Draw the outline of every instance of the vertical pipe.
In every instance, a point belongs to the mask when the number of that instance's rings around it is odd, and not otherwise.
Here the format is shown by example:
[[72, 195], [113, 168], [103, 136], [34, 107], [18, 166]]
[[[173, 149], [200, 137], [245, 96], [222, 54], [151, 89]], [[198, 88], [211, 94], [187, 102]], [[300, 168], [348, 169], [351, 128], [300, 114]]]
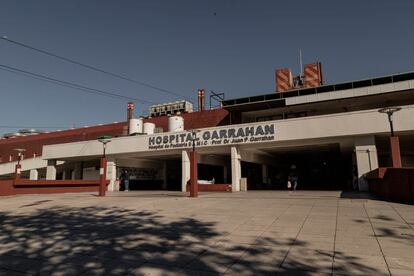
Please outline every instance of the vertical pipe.
[[201, 111], [204, 111], [205, 107], [205, 92], [203, 88], [201, 91]]
[[199, 101], [197, 103], [198, 107], [197, 105], [198, 111], [201, 111], [201, 91], [199, 88], [198, 92], [198, 96], [197, 100]]
[[15, 169], [15, 173], [14, 178], [15, 182], [19, 180], [20, 180], [21, 176], [21, 166], [20, 164], [16, 164]]
[[197, 153], [196, 151], [191, 151], [190, 154], [190, 197], [198, 197], [198, 176], [197, 165], [198, 167]]
[[205, 93], [204, 89], [199, 89], [198, 92], [198, 111], [203, 111], [205, 108]]
[[390, 138], [390, 147], [391, 151], [392, 167], [397, 168], [401, 168], [402, 166], [400, 150], [399, 137], [397, 136], [393, 136], [391, 137]]
[[131, 120], [133, 116], [134, 104], [133, 102], [128, 102], [127, 109], [127, 134], [129, 134], [129, 126], [130, 120]]

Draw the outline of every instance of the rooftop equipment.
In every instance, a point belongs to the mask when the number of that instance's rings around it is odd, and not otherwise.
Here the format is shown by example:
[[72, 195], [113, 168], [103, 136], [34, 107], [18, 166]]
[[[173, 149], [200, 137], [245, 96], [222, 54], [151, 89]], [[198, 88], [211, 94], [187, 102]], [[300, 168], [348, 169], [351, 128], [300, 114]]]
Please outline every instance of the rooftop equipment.
[[183, 117], [179, 116], [170, 116], [168, 119], [168, 131], [171, 132], [175, 132], [184, 131], [184, 121]]
[[43, 131], [34, 129], [30, 129], [30, 128], [28, 129], [22, 129], [18, 131], [20, 134], [25, 135], [34, 135], [38, 134], [43, 133]]
[[203, 89], [199, 89], [198, 92], [198, 111], [203, 111], [205, 108], [205, 90]]
[[146, 122], [145, 122], [143, 126], [143, 133], [146, 134], [151, 135], [149, 134], [154, 134], [155, 129], [155, 125], [154, 123]]
[[182, 101], [170, 102], [172, 103], [159, 104], [150, 106], [149, 111], [151, 117], [155, 117], [167, 115], [172, 115], [178, 113], [178, 112], [183, 113], [189, 113], [193, 112], [193, 105], [190, 101], [180, 100]]
[[304, 72], [297, 76], [293, 77], [290, 69], [288, 68], [280, 69], [276, 69], [275, 75], [276, 77], [276, 92], [283, 92], [294, 89], [303, 88], [308, 88], [317, 87], [323, 85], [322, 71], [322, 67], [320, 62], [313, 63], [304, 65]]
[[14, 133], [7, 133], [2, 136], [2, 138], [7, 138], [5, 139], [17, 137], [24, 136], [24, 135], [18, 132]]
[[129, 121], [129, 135], [138, 135], [143, 133], [143, 119], [141, 118], [131, 118]]

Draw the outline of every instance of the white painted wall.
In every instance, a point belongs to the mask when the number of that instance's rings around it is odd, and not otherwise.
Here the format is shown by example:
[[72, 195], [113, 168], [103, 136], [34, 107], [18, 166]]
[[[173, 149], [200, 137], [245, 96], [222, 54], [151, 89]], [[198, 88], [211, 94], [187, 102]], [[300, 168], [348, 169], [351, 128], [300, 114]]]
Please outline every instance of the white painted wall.
[[232, 178], [232, 192], [236, 192], [240, 191], [241, 168], [241, 158], [238, 147], [231, 147], [231, 158]]
[[187, 183], [190, 179], [190, 162], [189, 155], [188, 151], [182, 151], [182, 189], [181, 187], [182, 192], [185, 192]]
[[[276, 144], [279, 142], [285, 142], [309, 139], [320, 139], [332, 137], [340, 137], [389, 133], [389, 124], [386, 115], [378, 113], [377, 109], [374, 110], [362, 111], [310, 117], [306, 117], [268, 122], [275, 124], [276, 140], [271, 142], [261, 142], [261, 144]], [[43, 159], [63, 159], [72, 157], [93, 156], [99, 157], [102, 153], [102, 144], [97, 141], [88, 141], [82, 142], [43, 146]], [[180, 151], [168, 149], [148, 151], [148, 140], [149, 136], [132, 136], [115, 138], [108, 144], [107, 151], [107, 155], [117, 155], [146, 153], [150, 152], [154, 155], [162, 155], [168, 152], [178, 152]], [[396, 132], [403, 131], [414, 131], [414, 105], [404, 106], [402, 110], [394, 114], [394, 126]], [[210, 130], [228, 128], [233, 128], [235, 125], [227, 127], [220, 127], [205, 129]], [[237, 126], [250, 126], [263, 123], [254, 123], [252, 124], [242, 124]], [[214, 148], [214, 146], [201, 146], [197, 148]]]
[[[31, 158], [22, 160], [20, 163], [22, 167], [21, 171], [25, 171], [35, 169], [42, 168], [46, 167], [47, 163], [47, 161], [42, 159], [41, 157], [37, 157], [35, 158]], [[0, 164], [0, 175], [14, 173], [16, 164], [17, 164], [17, 160], [16, 162], [11, 162]]]
[[390, 93], [403, 90], [414, 89], [414, 80], [408, 80], [406, 81], [396, 82], [394, 83], [384, 84], [366, 87], [350, 89], [335, 91], [324, 93], [314, 94], [302, 96], [287, 98], [286, 101], [286, 105], [292, 105], [306, 103], [323, 101], [356, 97], [361, 96], [367, 96], [377, 94]]
[[378, 158], [377, 151], [375, 143], [375, 136], [366, 136], [364, 137], [359, 137], [355, 138], [355, 154], [357, 163], [358, 175], [358, 183], [359, 191], [368, 191], [369, 189], [367, 181], [364, 179], [364, 175], [369, 172], [373, 170], [378, 168]]

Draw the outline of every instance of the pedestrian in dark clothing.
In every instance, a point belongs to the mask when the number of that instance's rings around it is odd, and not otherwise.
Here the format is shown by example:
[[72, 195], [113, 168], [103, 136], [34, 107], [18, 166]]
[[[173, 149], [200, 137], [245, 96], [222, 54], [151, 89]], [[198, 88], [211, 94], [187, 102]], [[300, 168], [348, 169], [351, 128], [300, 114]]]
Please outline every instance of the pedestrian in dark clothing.
[[298, 175], [296, 167], [296, 165], [292, 165], [290, 168], [289, 177], [288, 175], [288, 180], [291, 181], [293, 187], [293, 191], [297, 191], [296, 190], [298, 183]]
[[125, 169], [124, 169], [120, 177], [122, 182], [124, 186], [124, 191], [127, 192], [129, 191], [129, 180], [130, 180], [128, 171]]

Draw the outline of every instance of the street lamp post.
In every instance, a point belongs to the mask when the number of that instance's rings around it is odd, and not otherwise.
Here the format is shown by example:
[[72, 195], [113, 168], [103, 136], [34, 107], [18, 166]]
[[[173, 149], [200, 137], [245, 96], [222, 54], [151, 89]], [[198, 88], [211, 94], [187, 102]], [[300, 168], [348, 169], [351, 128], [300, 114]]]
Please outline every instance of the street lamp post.
[[196, 142], [197, 138], [197, 130], [193, 129], [192, 131], [191, 129], [192, 139], [192, 150], [190, 153], [190, 197], [198, 197], [198, 169], [197, 171], [198, 162], [197, 153], [195, 147]]
[[106, 156], [106, 148], [107, 144], [111, 142], [112, 137], [110, 136], [100, 136], [99, 138], [98, 136], [98, 141], [102, 143], [103, 147], [103, 154], [101, 158], [100, 167], [100, 173], [99, 192], [99, 196], [105, 196], [106, 188], [106, 169], [107, 165]]
[[27, 149], [19, 148], [15, 148], [17, 149], [13, 149], [18, 153], [18, 158], [17, 163], [19, 166], [22, 159], [23, 152], [27, 151], [25, 150]]
[[389, 123], [390, 125], [390, 133], [391, 135], [389, 139], [390, 141], [390, 149], [391, 153], [392, 165], [393, 167], [398, 168], [402, 167], [400, 150], [399, 137], [394, 135], [393, 114], [401, 110], [401, 107], [387, 107], [385, 108], [379, 109], [378, 112], [385, 114], [387, 114]]
[[17, 162], [15, 169], [15, 180], [19, 179], [21, 174], [21, 165], [20, 163], [22, 159], [23, 153], [24, 152], [27, 150], [23, 148], [15, 148], [17, 149], [13, 149], [17, 152], [18, 157]]

